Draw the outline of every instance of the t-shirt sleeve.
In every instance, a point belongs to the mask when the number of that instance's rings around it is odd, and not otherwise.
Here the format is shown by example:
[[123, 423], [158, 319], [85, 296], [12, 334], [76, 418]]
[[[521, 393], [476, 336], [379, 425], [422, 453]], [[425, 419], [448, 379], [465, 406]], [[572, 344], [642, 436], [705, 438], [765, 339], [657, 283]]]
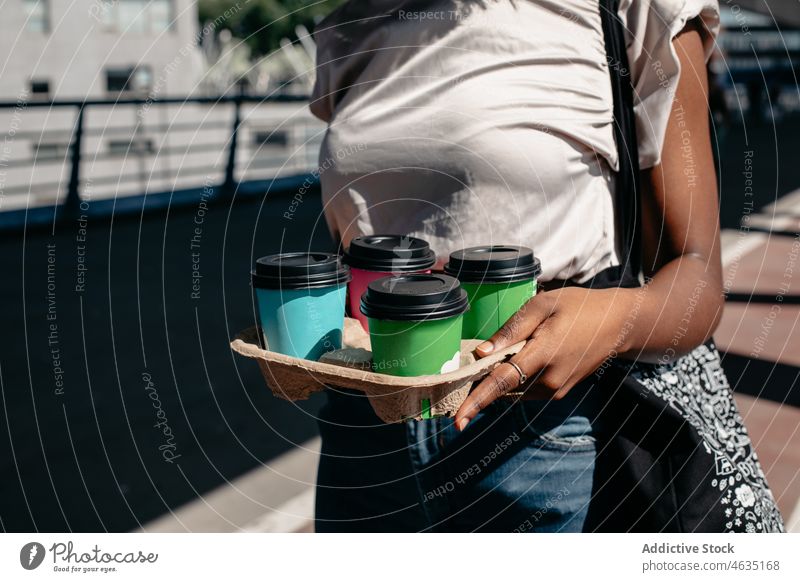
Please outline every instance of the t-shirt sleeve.
[[640, 168], [644, 169], [659, 164], [667, 125], [680, 73], [680, 62], [672, 42], [676, 35], [685, 27], [687, 22], [697, 17], [701, 19], [701, 32], [707, 62], [711, 57], [719, 30], [719, 6], [717, 0], [623, 0], [620, 5], [620, 15], [626, 28], [626, 39], [628, 55], [634, 90], [634, 109], [639, 147]]

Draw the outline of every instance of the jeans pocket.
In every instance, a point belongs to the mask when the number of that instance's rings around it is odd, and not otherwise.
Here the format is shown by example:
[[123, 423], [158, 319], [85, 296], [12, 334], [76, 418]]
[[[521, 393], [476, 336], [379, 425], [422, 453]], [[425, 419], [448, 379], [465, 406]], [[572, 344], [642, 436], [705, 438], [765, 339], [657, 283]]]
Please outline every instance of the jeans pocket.
[[587, 417], [579, 415], [547, 409], [546, 405], [537, 401], [523, 401], [517, 404], [516, 416], [520, 425], [520, 431], [530, 439], [529, 445], [541, 448], [565, 452], [594, 452], [596, 445], [591, 423]]

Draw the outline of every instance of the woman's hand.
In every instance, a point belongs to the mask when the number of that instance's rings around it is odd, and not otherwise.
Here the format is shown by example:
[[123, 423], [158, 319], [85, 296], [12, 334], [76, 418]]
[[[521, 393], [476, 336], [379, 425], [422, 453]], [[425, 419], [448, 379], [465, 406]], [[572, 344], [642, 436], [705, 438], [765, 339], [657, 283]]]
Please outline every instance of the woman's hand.
[[509, 392], [523, 390], [526, 398], [549, 399], [561, 399], [581, 380], [593, 372], [607, 359], [621, 350], [626, 343], [626, 333], [632, 326], [638, 312], [635, 307], [637, 294], [643, 291], [619, 288], [603, 290], [589, 290], [574, 286], [535, 295], [489, 340], [477, 347], [476, 352], [480, 358], [524, 340], [527, 342], [521, 351], [509, 359], [528, 377], [528, 382], [520, 388], [520, 372], [508, 362], [501, 364], [471, 392], [456, 414], [455, 425], [461, 431], [483, 409], [496, 399]]

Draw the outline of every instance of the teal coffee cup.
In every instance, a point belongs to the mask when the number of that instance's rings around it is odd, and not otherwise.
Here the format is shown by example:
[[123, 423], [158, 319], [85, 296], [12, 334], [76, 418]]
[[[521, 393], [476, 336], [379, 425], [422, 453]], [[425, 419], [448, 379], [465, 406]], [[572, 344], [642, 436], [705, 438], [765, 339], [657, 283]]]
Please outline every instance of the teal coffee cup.
[[303, 359], [318, 360], [324, 353], [341, 348], [342, 342], [347, 285], [351, 277], [349, 267], [343, 264], [337, 255], [325, 253], [299, 253], [278, 254], [259, 258], [251, 274], [257, 300], [259, 317], [264, 340], [268, 350]]

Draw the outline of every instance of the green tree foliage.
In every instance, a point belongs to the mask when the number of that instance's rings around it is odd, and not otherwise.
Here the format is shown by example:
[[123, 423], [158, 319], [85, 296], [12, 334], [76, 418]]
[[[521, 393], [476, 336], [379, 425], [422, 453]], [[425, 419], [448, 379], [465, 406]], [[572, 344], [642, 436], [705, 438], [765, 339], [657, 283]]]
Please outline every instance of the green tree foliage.
[[309, 30], [313, 30], [314, 23], [345, 2], [344, 0], [198, 0], [200, 25], [221, 18], [228, 10], [228, 17], [220, 21], [219, 28], [227, 28], [236, 36], [245, 40], [254, 55], [264, 55], [278, 48], [281, 39], [285, 37], [294, 40], [296, 36], [294, 30], [299, 23], [305, 25]]

